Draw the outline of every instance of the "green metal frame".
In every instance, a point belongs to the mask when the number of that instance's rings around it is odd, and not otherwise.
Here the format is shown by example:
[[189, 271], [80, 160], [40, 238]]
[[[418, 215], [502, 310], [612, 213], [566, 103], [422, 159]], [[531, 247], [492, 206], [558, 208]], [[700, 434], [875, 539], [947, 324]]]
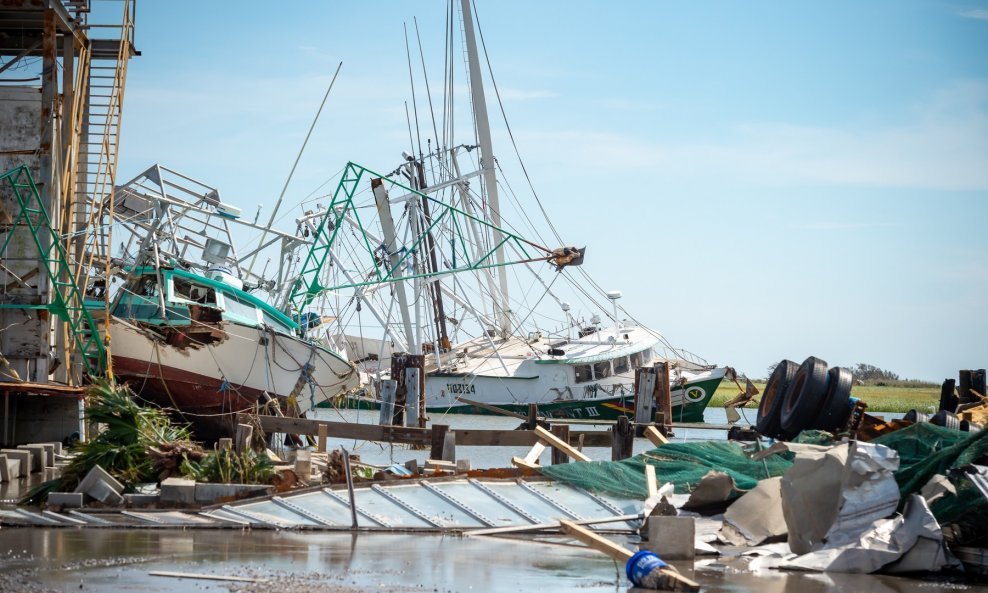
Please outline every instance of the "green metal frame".
[[[548, 250], [504, 229], [500, 229], [486, 220], [463, 211], [355, 163], [349, 162], [334, 193], [332, 202], [317, 229], [314, 240], [290, 293], [289, 304], [294, 311], [300, 311], [322, 293], [331, 290], [360, 287], [419, 278], [426, 278], [461, 272], [492, 268], [545, 259], [549, 254]], [[432, 219], [428, 227], [422, 230], [396, 264], [389, 268], [380, 265], [354, 202], [360, 182], [365, 173], [384, 180], [388, 184], [428, 200], [432, 206]], [[319, 275], [348, 213], [352, 214], [359, 226], [360, 238], [374, 267], [374, 277], [368, 281], [327, 287], [319, 284]], [[404, 275], [396, 278], [394, 272], [406, 264], [428, 235], [442, 221], [447, 221], [454, 236], [450, 243], [452, 268], [433, 272]], [[468, 219], [488, 229], [501, 231], [503, 239], [480, 257], [473, 258], [467, 251], [461, 219]], [[498, 264], [494, 258], [496, 250], [506, 244], [514, 244], [525, 259]], [[545, 254], [537, 258], [530, 257], [529, 249], [537, 249]], [[463, 259], [457, 267], [457, 246]]]
[[[49, 305], [0, 304], [0, 308], [11, 309], [45, 309], [55, 314], [69, 325], [70, 335], [82, 357], [87, 373], [91, 376], [104, 374], [106, 367], [106, 350], [95, 323], [85, 304], [84, 298], [75, 282], [60, 281], [60, 277], [72, 277], [71, 268], [59, 235], [52, 227], [51, 219], [41, 199], [39, 192], [28, 167], [23, 165], [0, 175], [0, 185], [7, 182], [18, 202], [20, 210], [13, 222], [0, 249], [0, 253], [5, 253], [18, 225], [23, 221], [29, 229], [39, 254], [39, 264], [43, 265], [52, 287], [53, 298]], [[44, 246], [41, 233], [47, 234], [48, 246]]]

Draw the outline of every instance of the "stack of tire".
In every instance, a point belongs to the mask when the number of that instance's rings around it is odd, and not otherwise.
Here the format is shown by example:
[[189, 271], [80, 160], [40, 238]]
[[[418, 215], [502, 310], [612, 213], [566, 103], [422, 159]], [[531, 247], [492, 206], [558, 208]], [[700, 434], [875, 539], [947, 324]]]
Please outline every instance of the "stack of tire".
[[812, 429], [837, 432], [846, 425], [851, 412], [850, 394], [854, 376], [847, 369], [838, 367], [828, 368], [827, 361], [811, 356], [800, 365], [790, 360], [782, 360], [775, 368], [766, 386], [759, 404], [756, 429], [763, 436], [786, 440], [794, 438], [802, 431]]

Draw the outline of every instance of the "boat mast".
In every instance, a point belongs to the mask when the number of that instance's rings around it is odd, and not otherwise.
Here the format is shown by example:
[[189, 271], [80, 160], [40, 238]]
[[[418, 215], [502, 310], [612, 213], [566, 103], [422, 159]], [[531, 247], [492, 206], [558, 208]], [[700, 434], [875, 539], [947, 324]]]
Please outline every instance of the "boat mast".
[[494, 160], [488, 115], [475, 35], [471, 10], [471, 0], [461, 0], [463, 24], [468, 58], [473, 109], [480, 148], [480, 166], [482, 171], [490, 218], [493, 225], [492, 234], [493, 243], [496, 247], [495, 260], [497, 264], [499, 292], [495, 308], [496, 316], [501, 336], [507, 338], [510, 334], [511, 326], [507, 277], [504, 254], [502, 243], [504, 239], [500, 230], [501, 222]]
[[394, 221], [391, 213], [388, 195], [383, 183], [382, 179], [376, 178], [371, 181], [372, 190], [378, 209], [381, 222], [386, 253], [386, 265], [391, 269], [394, 280], [394, 287], [398, 300], [406, 342], [412, 354], [421, 354], [421, 344], [416, 342], [413, 332], [405, 288], [405, 284], [401, 279], [402, 273], [399, 264], [401, 258], [398, 252]]

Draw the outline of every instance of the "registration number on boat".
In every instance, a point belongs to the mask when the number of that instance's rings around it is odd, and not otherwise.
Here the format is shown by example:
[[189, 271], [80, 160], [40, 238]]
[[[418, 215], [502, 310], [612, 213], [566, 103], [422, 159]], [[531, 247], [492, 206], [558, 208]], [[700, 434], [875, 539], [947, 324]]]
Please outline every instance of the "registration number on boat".
[[453, 394], [474, 394], [476, 393], [474, 385], [466, 383], [447, 383], [446, 388], [447, 392]]

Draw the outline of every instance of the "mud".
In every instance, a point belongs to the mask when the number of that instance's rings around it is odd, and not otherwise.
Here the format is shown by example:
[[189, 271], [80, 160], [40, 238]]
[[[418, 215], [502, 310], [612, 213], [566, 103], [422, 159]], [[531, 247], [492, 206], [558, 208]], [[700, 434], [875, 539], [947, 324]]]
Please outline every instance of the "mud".
[[[581, 547], [502, 538], [471, 538], [393, 534], [344, 534], [238, 531], [6, 528], [0, 531], [0, 591], [36, 593], [94, 591], [113, 593], [126, 591], [183, 592], [187, 591], [261, 593], [288, 591], [343, 593], [363, 591], [413, 592], [514, 593], [518, 591], [631, 591], [622, 568], [604, 556]], [[890, 576], [840, 575], [747, 571], [742, 559], [706, 557], [694, 563], [675, 563], [685, 575], [700, 582], [706, 593], [838, 592], [911, 593], [950, 591], [988, 591], [988, 587], [940, 579], [910, 579]], [[264, 584], [150, 576], [154, 570], [270, 579]]]

